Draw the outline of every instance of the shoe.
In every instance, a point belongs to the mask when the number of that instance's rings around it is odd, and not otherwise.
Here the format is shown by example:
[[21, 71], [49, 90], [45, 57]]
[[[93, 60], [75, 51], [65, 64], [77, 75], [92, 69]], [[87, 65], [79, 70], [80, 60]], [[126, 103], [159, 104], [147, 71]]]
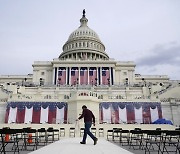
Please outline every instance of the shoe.
[[80, 144], [87, 144], [84, 142], [80, 142]]
[[96, 145], [98, 140], [96, 137], [94, 140], [94, 145]]

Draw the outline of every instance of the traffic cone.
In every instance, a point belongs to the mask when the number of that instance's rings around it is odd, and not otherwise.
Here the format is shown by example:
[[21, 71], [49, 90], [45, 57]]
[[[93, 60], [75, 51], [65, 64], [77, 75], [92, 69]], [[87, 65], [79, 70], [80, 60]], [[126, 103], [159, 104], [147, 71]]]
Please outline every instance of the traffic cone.
[[10, 138], [9, 134], [5, 134], [5, 142], [7, 142], [11, 139]]
[[28, 140], [27, 140], [29, 144], [32, 143], [32, 134], [28, 134]]

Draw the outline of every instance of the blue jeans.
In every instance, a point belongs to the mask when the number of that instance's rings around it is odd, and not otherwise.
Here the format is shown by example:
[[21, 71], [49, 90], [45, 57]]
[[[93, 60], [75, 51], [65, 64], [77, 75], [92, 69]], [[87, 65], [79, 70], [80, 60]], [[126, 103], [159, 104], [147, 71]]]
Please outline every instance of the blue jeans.
[[94, 141], [96, 138], [90, 131], [90, 127], [91, 129], [92, 123], [90, 122], [86, 122], [85, 125], [84, 133], [83, 137], [83, 141], [82, 142], [86, 143], [86, 140], [88, 134]]

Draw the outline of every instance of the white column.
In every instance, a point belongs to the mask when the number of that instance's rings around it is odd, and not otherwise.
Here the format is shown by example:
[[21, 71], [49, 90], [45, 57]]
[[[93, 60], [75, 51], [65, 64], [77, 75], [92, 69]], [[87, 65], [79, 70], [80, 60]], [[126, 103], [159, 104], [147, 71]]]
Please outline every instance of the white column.
[[113, 81], [114, 85], [117, 84], [116, 81], [115, 75], [116, 76], [115, 72], [115, 68], [113, 68]]
[[111, 67], [109, 67], [109, 83], [110, 81], [109, 85], [113, 84], [112, 83], [111, 79], [112, 81], [111, 76]]
[[96, 85], [98, 85], [98, 67], [96, 67], [96, 77], [97, 81], [96, 79]]
[[100, 84], [102, 84], [102, 67], [100, 67]]
[[57, 67], [56, 80], [56, 85], [60, 84], [59, 83], [58, 77], [59, 67]]
[[99, 67], [97, 67], [97, 77], [98, 81], [97, 79], [97, 85], [99, 85], [99, 75], [100, 71], [99, 73]]
[[[53, 86], [54, 84], [55, 80], [54, 82], [55, 78], [55, 68], [53, 68]], [[36, 74], [37, 76], [37, 73]]]
[[66, 66], [66, 84], [67, 86], [67, 81], [68, 77], [67, 75], [68, 73], [67, 72], [68, 70]]
[[88, 85], [89, 83], [89, 67], [87, 67], [88, 75]]
[[69, 72], [70, 70], [69, 75], [69, 85], [71, 85], [71, 67], [69, 67]]
[[78, 83], [77, 84], [81, 83], [80, 82], [80, 67], [78, 67]]

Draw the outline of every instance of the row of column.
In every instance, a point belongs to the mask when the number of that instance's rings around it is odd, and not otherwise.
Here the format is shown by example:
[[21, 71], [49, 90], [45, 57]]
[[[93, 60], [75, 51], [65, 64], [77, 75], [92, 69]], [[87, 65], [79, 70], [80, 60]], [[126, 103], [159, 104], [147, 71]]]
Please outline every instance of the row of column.
[[[65, 85], [63, 84], [70, 85], [82, 84], [82, 81], [81, 81], [82, 79], [88, 81], [84, 83], [83, 84], [98, 85], [113, 85], [114, 83], [114, 69], [111, 67], [55, 67], [54, 70], [54, 79], [53, 83], [56, 85], [60, 84], [61, 85]], [[83, 77], [81, 77], [81, 70], [83, 73]], [[93, 72], [93, 73], [91, 72], [92, 70]], [[84, 74], [85, 72], [86, 74], [86, 75]]]
[[83, 53], [83, 52], [79, 53], [74, 53], [66, 55], [62, 58], [60, 59], [75, 59], [76, 60], [81, 59], [82, 60], [91, 59], [95, 60], [96, 59], [105, 59], [107, 58], [103, 58], [103, 56], [99, 54], [95, 54], [91, 53], [90, 54], [87, 52]]

